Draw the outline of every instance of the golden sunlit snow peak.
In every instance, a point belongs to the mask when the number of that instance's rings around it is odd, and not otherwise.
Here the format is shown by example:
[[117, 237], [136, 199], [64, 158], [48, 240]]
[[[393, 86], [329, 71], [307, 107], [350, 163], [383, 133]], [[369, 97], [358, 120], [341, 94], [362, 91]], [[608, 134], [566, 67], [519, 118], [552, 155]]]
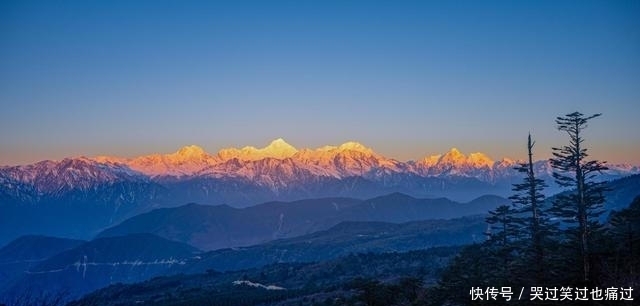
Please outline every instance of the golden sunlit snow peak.
[[227, 160], [235, 158], [248, 161], [259, 160], [266, 158], [271, 158], [282, 159], [289, 158], [296, 154], [298, 150], [289, 144], [282, 138], [279, 138], [274, 140], [264, 148], [258, 149], [252, 146], [243, 147], [242, 149], [232, 148], [223, 149], [219, 151], [218, 155], [222, 160]]
[[366, 153], [370, 153], [374, 152], [370, 148], [366, 147], [360, 143], [354, 141], [351, 141], [344, 143], [337, 148], [340, 150], [345, 151], [345, 150], [361, 152]]
[[200, 147], [196, 145], [189, 145], [184, 147], [183, 147], [176, 152], [177, 155], [182, 156], [199, 156], [207, 153]]
[[283, 160], [292, 159], [289, 162], [313, 172], [317, 172], [327, 176], [340, 177], [346, 175], [359, 175], [373, 169], [390, 172], [406, 171], [418, 173], [430, 173], [436, 171], [450, 169], [474, 169], [499, 167], [508, 168], [514, 162], [508, 161], [495, 162], [483, 153], [477, 152], [466, 155], [456, 148], [452, 148], [444, 154], [434, 155], [422, 159], [412, 165], [403, 164], [393, 159], [377, 154], [370, 148], [356, 141], [349, 141], [336, 146], [325, 146], [314, 149], [298, 149], [288, 143], [282, 138], [276, 138], [263, 148], [248, 146], [240, 148], [224, 148], [214, 155], [209, 154], [202, 148], [196, 145], [186, 145], [174, 153], [166, 154], [153, 154], [129, 159], [103, 156], [94, 158], [95, 161], [124, 164], [133, 169], [152, 176], [170, 175], [177, 176], [207, 173], [217, 173], [224, 170], [227, 162], [236, 159], [229, 166], [269, 159]]
[[277, 138], [279, 139], [274, 140], [266, 147], [261, 149], [262, 153], [266, 155], [272, 155], [269, 157], [283, 158], [287, 158], [293, 156], [298, 150], [294, 147], [289, 144], [282, 138]]

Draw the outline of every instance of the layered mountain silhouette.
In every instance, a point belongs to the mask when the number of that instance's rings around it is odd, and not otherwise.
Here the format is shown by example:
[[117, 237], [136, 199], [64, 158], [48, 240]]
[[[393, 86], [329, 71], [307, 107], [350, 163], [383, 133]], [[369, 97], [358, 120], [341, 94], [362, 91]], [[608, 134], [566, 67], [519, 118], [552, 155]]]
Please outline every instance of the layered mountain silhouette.
[[204, 250], [208, 250], [253, 245], [277, 239], [294, 237], [327, 229], [343, 221], [358, 221], [403, 222], [432, 219], [445, 219], [484, 213], [510, 201], [496, 196], [484, 196], [468, 203], [459, 203], [446, 199], [417, 199], [403, 194], [395, 193], [390, 195], [364, 200], [345, 198], [327, 198], [287, 202], [272, 202], [241, 209], [233, 208], [225, 205], [213, 206], [191, 204], [174, 208], [159, 209], [133, 217], [116, 226], [103, 231], [98, 237], [118, 236], [136, 233], [148, 233], [172, 240], [187, 243]]
[[[14, 295], [28, 295], [37, 296], [46, 292], [60, 292], [72, 297], [106, 286], [114, 282], [121, 282], [130, 283], [144, 280], [155, 276], [164, 274], [172, 266], [184, 264], [199, 253], [197, 249], [188, 245], [168, 240], [149, 234], [134, 234], [118, 237], [100, 238], [88, 242], [66, 241], [62, 239], [49, 237], [32, 237], [20, 238], [0, 250], [3, 254], [15, 249], [12, 245], [21, 244], [25, 241], [45, 243], [56, 240], [61, 246], [46, 248], [47, 252], [57, 251], [44, 259], [40, 258], [35, 263], [23, 270], [15, 269], [16, 264], [6, 264], [13, 269], [0, 289], [0, 300], [10, 301], [15, 299]], [[25, 253], [13, 254], [14, 262], [26, 261]], [[32, 246], [36, 249], [43, 249], [43, 246]]]
[[[167, 275], [201, 273], [209, 271], [234, 271], [260, 267], [277, 263], [305, 263], [331, 260], [351, 254], [366, 253], [404, 252], [440, 246], [454, 246], [481, 241], [486, 227], [483, 216], [473, 216], [456, 219], [419, 221], [398, 224], [382, 222], [343, 222], [326, 230], [298, 237], [278, 240], [245, 248], [224, 249], [203, 253], [188, 245], [164, 239], [151, 234], [133, 234], [121, 236], [98, 238], [88, 242], [62, 243], [66, 248], [57, 248], [57, 254], [52, 254], [23, 270], [14, 269], [4, 287], [0, 287], [0, 301], [12, 301], [13, 295], [26, 293], [36, 295], [44, 292], [64, 292], [67, 299], [73, 299], [91, 291], [113, 284], [139, 282], [156, 276]], [[53, 237], [23, 237], [0, 249], [1, 254], [10, 253], [26, 241], [53, 241]], [[16, 260], [24, 260], [24, 252], [11, 257]]]
[[24, 275], [24, 272], [34, 268], [51, 257], [62, 252], [73, 248], [86, 242], [81, 240], [59, 238], [55, 237], [26, 235], [18, 238], [12, 241], [0, 249], [0, 292], [5, 291], [6, 287], [19, 278]]
[[197, 258], [188, 260], [184, 265], [171, 267], [172, 273], [202, 273], [212, 269], [218, 271], [231, 271], [259, 267], [275, 263], [294, 262], [315, 262], [324, 261], [352, 254], [367, 253], [408, 252], [412, 250], [425, 249], [442, 246], [451, 246], [482, 242], [485, 238], [486, 225], [483, 215], [479, 215], [445, 220], [428, 220], [403, 223], [373, 222], [358, 222], [348, 221], [342, 222], [328, 229], [301, 236], [273, 241], [248, 247], [222, 249], [201, 254]]

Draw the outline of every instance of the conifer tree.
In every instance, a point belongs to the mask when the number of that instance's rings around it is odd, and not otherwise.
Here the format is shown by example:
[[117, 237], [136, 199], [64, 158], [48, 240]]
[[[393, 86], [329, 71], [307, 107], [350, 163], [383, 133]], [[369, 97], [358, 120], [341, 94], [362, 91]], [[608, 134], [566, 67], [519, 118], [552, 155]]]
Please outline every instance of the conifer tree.
[[509, 205], [501, 205], [494, 210], [490, 211], [486, 221], [489, 225], [490, 232], [488, 233], [488, 239], [484, 245], [488, 252], [491, 259], [494, 272], [492, 276], [498, 280], [503, 282], [512, 276], [514, 267], [513, 263], [516, 258], [514, 253], [518, 247], [518, 242], [521, 237], [521, 233], [520, 228], [516, 222], [516, 213], [518, 212]]
[[558, 185], [572, 190], [557, 196], [553, 202], [552, 213], [564, 223], [567, 242], [571, 247], [577, 249], [577, 265], [581, 265], [580, 277], [586, 284], [590, 281], [590, 263], [589, 258], [593, 251], [593, 246], [592, 240], [601, 228], [598, 218], [603, 211], [602, 206], [605, 200], [603, 194], [606, 189], [603, 182], [595, 182], [595, 176], [600, 172], [607, 169], [604, 162], [596, 160], [587, 160], [587, 149], [583, 146], [584, 140], [582, 133], [587, 126], [588, 121], [601, 115], [597, 114], [588, 117], [578, 112], [574, 112], [561, 117], [556, 117], [557, 129], [566, 133], [569, 137], [569, 144], [559, 148], [553, 148], [553, 158], [549, 159], [554, 170], [553, 177]]
[[618, 212], [613, 212], [609, 221], [610, 228], [609, 233], [611, 237], [612, 247], [614, 254], [615, 261], [613, 265], [615, 270], [607, 276], [615, 278], [615, 282], [626, 285], [631, 285], [640, 283], [640, 196], [637, 196], [630, 205], [630, 206]]
[[482, 244], [473, 244], [465, 247], [459, 253], [449, 264], [442, 273], [437, 286], [428, 296], [426, 304], [430, 306], [451, 305], [466, 305], [470, 304], [470, 299], [469, 290], [474, 287], [485, 288], [489, 286], [498, 286], [491, 277], [496, 273], [493, 267], [496, 263], [490, 259], [487, 253], [486, 246]]
[[529, 133], [527, 142], [528, 158], [528, 162], [522, 163], [514, 169], [525, 175], [523, 182], [518, 184], [513, 184], [514, 195], [508, 198], [513, 202], [517, 215], [514, 222], [520, 226], [523, 235], [522, 244], [522, 250], [523, 256], [521, 257], [522, 269], [522, 277], [528, 279], [530, 284], [541, 284], [546, 281], [545, 272], [548, 267], [547, 263], [548, 255], [546, 251], [550, 243], [549, 238], [552, 228], [548, 221], [546, 209], [544, 206], [545, 197], [542, 192], [547, 185], [544, 180], [536, 178], [533, 166], [533, 148], [535, 143]]

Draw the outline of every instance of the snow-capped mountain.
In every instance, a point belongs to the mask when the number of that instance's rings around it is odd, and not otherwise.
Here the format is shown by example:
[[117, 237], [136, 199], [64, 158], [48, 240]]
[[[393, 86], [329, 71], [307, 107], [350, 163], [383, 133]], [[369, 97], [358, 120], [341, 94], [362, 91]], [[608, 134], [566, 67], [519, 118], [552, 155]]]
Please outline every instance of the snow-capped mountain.
[[[517, 162], [507, 159], [496, 161], [481, 153], [464, 154], [456, 149], [416, 161], [403, 162], [384, 156], [357, 142], [349, 142], [335, 146], [326, 146], [315, 149], [298, 149], [279, 138], [263, 148], [248, 147], [224, 149], [215, 154], [210, 154], [194, 145], [184, 147], [173, 153], [126, 158], [108, 156], [69, 158], [58, 161], [46, 161], [20, 166], [0, 167], [0, 242], [24, 233], [43, 234], [88, 238], [101, 229], [121, 221], [125, 218], [154, 208], [176, 206], [191, 202], [206, 204], [227, 204], [238, 208], [276, 200], [288, 201], [313, 198], [333, 197], [370, 198], [395, 192], [400, 192], [422, 198], [446, 197], [458, 201], [469, 201], [485, 194], [493, 194], [505, 197], [511, 193], [511, 184], [522, 179], [522, 175], [513, 169]], [[614, 166], [602, 175], [602, 179], [612, 179], [640, 172], [637, 166]], [[551, 181], [551, 167], [547, 161], [539, 161], [534, 165], [539, 177]], [[556, 193], [559, 189], [551, 187], [546, 190], [548, 194]]]
[[231, 148], [223, 149], [218, 152], [217, 157], [220, 161], [226, 161], [232, 159], [238, 159], [244, 161], [250, 161], [261, 160], [267, 158], [283, 159], [291, 157], [299, 151], [294, 147], [285, 142], [282, 138], [280, 138], [273, 141], [266, 147], [259, 149], [252, 146], [247, 146], [241, 149]]
[[[444, 184], [450, 180], [470, 179], [489, 186], [505, 184], [510, 188], [510, 183], [520, 179], [522, 175], [513, 169], [517, 162], [506, 158], [496, 161], [479, 152], [466, 155], [454, 148], [444, 154], [428, 156], [417, 161], [403, 162], [388, 158], [357, 142], [349, 142], [336, 146], [326, 146], [315, 149], [297, 149], [281, 139], [276, 139], [264, 148], [247, 147], [222, 149], [216, 154], [209, 154], [196, 145], [186, 146], [171, 154], [158, 154], [129, 158], [102, 156], [91, 158], [69, 158], [58, 162], [44, 161], [30, 165], [0, 168], [0, 196], [14, 196], [24, 194], [34, 197], [58, 195], [71, 191], [90, 191], [97, 186], [119, 182], [154, 183], [164, 184], [168, 182], [184, 184], [194, 180], [206, 180], [217, 183], [232, 181], [236, 184], [247, 184], [259, 189], [264, 188], [275, 195], [285, 194], [292, 189], [313, 189], [312, 184], [340, 183], [349, 178], [360, 178], [386, 188], [414, 186], [422, 184], [413, 182], [428, 179], [442, 179]], [[610, 169], [602, 176], [610, 179], [640, 172], [637, 166], [621, 165], [609, 165]], [[552, 171], [548, 161], [539, 161], [534, 165], [539, 177], [550, 180]], [[443, 196], [432, 190], [419, 195]], [[312, 191], [307, 196], [314, 196]], [[465, 186], [457, 186], [460, 190]]]
[[166, 176], [179, 177], [192, 175], [205, 168], [223, 161], [219, 158], [208, 154], [201, 148], [195, 145], [189, 145], [178, 150], [177, 152], [169, 154], [155, 154], [128, 159], [116, 157], [100, 156], [92, 159], [98, 162], [114, 165], [123, 165], [131, 169], [150, 177]]
[[122, 164], [105, 163], [82, 157], [64, 159], [60, 161], [43, 161], [31, 165], [7, 167], [0, 168], [0, 245], [7, 239], [26, 233], [81, 237], [85, 238], [91, 236], [93, 232], [122, 219], [147, 210], [166, 202], [167, 189], [159, 184], [152, 181], [149, 177]]
[[71, 191], [84, 191], [92, 189], [99, 185], [110, 184], [123, 181], [144, 182], [149, 182], [149, 178], [123, 164], [102, 163], [92, 159], [82, 157], [80, 158], [67, 158], [58, 162], [48, 160], [29, 165], [0, 168], [0, 172], [5, 177], [10, 180], [33, 187], [38, 196], [46, 196], [59, 195]]
[[484, 154], [479, 152], [466, 156], [457, 149], [453, 147], [450, 151], [442, 155], [436, 155], [427, 157], [415, 163], [416, 171], [423, 176], [444, 176], [442, 175], [473, 177], [477, 178], [483, 181], [494, 181], [497, 177], [505, 174], [501, 169], [513, 168], [515, 162], [505, 159], [497, 163]]
[[[193, 145], [184, 147], [171, 154], [156, 154], [128, 159], [116, 157], [100, 156], [92, 159], [97, 162], [115, 165], [124, 165], [131, 169], [153, 178], [162, 177], [172, 177], [176, 178], [192, 176], [239, 177], [254, 179], [266, 174], [272, 174], [277, 177], [282, 171], [289, 172], [310, 173], [317, 176], [341, 178], [353, 176], [366, 176], [373, 171], [381, 169], [394, 172], [402, 172], [408, 169], [406, 164], [381, 156], [370, 149], [356, 142], [348, 142], [338, 146], [325, 146], [314, 150], [310, 149], [303, 149], [299, 150], [287, 143], [282, 139], [276, 139], [267, 146], [260, 149], [250, 146], [239, 149], [235, 148], [222, 149], [215, 155], [208, 154], [200, 147]], [[265, 169], [274, 168], [275, 164], [281, 164], [276, 173], [264, 173]], [[267, 164], [272, 166], [264, 168]]]
[[[320, 177], [342, 179], [349, 177], [360, 177], [376, 181], [383, 180], [391, 176], [404, 175], [445, 178], [450, 177], [474, 178], [484, 182], [494, 184], [501, 180], [509, 180], [521, 176], [513, 169], [518, 162], [507, 158], [495, 161], [483, 153], [477, 152], [466, 155], [454, 148], [443, 154], [429, 156], [417, 161], [402, 162], [384, 156], [357, 142], [349, 142], [336, 146], [326, 146], [315, 149], [297, 149], [280, 138], [273, 141], [267, 146], [260, 149], [250, 146], [239, 149], [235, 148], [222, 149], [215, 155], [206, 153], [202, 148], [193, 145], [185, 147], [174, 153], [163, 155], [157, 154], [129, 159], [113, 157], [96, 157], [95, 161], [124, 165], [152, 178], [171, 177], [176, 179], [200, 177], [223, 178], [227, 177], [248, 179], [266, 186], [268, 181], [277, 182], [298, 182], [310, 177]], [[610, 169], [606, 175], [615, 177], [638, 173], [640, 169], [636, 166], [624, 165], [609, 165]], [[547, 160], [536, 162], [535, 169], [541, 177], [551, 177], [552, 170]]]
[[402, 162], [382, 156], [371, 149], [357, 142], [348, 142], [338, 146], [326, 146], [315, 149], [297, 149], [280, 138], [271, 142], [268, 146], [259, 149], [249, 146], [240, 149], [234, 148], [223, 149], [214, 155], [209, 154], [199, 147], [193, 145], [182, 148], [174, 153], [163, 155], [157, 154], [128, 159], [101, 156], [92, 159], [98, 162], [127, 166], [131, 169], [153, 178], [166, 177], [178, 178], [207, 176], [216, 178], [229, 177], [259, 180], [268, 176], [270, 180], [290, 179], [299, 180], [298, 174], [341, 179], [356, 176], [370, 179], [378, 179], [386, 175], [401, 174], [410, 174], [428, 177], [455, 176], [479, 178], [483, 181], [493, 181], [496, 176], [493, 172], [503, 173], [514, 166], [515, 162], [506, 159], [499, 162], [495, 162], [482, 153], [472, 153], [467, 157], [455, 148], [446, 154], [427, 157], [417, 162]]
[[124, 205], [144, 202], [151, 203], [164, 195], [166, 191], [162, 186], [154, 182], [146, 175], [134, 170], [124, 164], [105, 163], [83, 157], [78, 158], [67, 158], [60, 161], [43, 161], [30, 165], [7, 167], [0, 168], [0, 197], [7, 197], [1, 204], [12, 203], [32, 204], [42, 202], [49, 203], [53, 201], [67, 202], [67, 207], [73, 207], [72, 203], [79, 201], [106, 204], [116, 210]]

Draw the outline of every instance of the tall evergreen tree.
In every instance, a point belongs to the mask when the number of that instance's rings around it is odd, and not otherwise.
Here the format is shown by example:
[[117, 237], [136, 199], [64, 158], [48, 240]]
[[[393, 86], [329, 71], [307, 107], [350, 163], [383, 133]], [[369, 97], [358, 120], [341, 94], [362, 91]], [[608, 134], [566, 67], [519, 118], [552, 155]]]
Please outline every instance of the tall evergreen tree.
[[508, 197], [513, 203], [519, 216], [513, 221], [522, 228], [522, 232], [524, 236], [522, 241], [523, 255], [521, 259], [522, 265], [523, 278], [527, 278], [530, 284], [540, 284], [546, 281], [545, 275], [548, 268], [547, 261], [548, 255], [546, 251], [550, 245], [549, 237], [551, 230], [551, 226], [548, 221], [548, 217], [544, 205], [545, 196], [542, 192], [547, 185], [544, 180], [536, 178], [533, 166], [533, 148], [535, 143], [529, 133], [527, 142], [528, 158], [528, 162], [522, 163], [514, 169], [525, 175], [522, 183], [513, 185], [514, 196]]
[[492, 262], [494, 273], [491, 275], [499, 281], [505, 281], [513, 275], [514, 267], [514, 262], [517, 257], [515, 254], [518, 248], [518, 244], [522, 234], [519, 226], [516, 222], [516, 213], [518, 212], [509, 205], [501, 205], [494, 210], [489, 212], [489, 216], [487, 216], [486, 221], [489, 225], [490, 231], [488, 234], [488, 239], [484, 245], [488, 252]]
[[597, 217], [603, 212], [602, 205], [605, 199], [603, 194], [606, 189], [603, 183], [594, 181], [595, 176], [600, 172], [607, 169], [604, 162], [596, 160], [587, 161], [587, 150], [583, 145], [584, 140], [582, 133], [587, 126], [588, 121], [602, 114], [595, 114], [587, 117], [578, 111], [561, 117], [556, 117], [557, 129], [566, 133], [569, 137], [569, 145], [558, 148], [552, 148], [554, 157], [550, 159], [551, 164], [554, 169], [553, 176], [557, 184], [571, 190], [556, 197], [552, 209], [553, 214], [562, 220], [564, 228], [566, 226], [567, 241], [572, 247], [576, 246], [578, 250], [577, 264], [582, 266], [580, 273], [580, 277], [585, 283], [589, 283], [590, 273], [590, 263], [589, 259], [593, 245], [592, 240], [601, 227]]
[[498, 286], [491, 277], [495, 274], [494, 266], [496, 265], [495, 261], [491, 260], [484, 244], [473, 244], [465, 247], [459, 253], [449, 264], [442, 273], [437, 286], [427, 294], [428, 298], [425, 304], [430, 306], [451, 305], [467, 305], [472, 304], [471, 302], [469, 290], [474, 287], [485, 288], [491, 286]]
[[613, 264], [614, 268], [613, 271], [607, 271], [605, 276], [613, 279], [612, 283], [622, 284], [626, 286], [631, 286], [640, 284], [640, 195], [633, 200], [629, 207], [617, 212], [613, 212], [609, 221], [610, 228], [609, 233], [611, 235], [612, 251], [616, 256], [612, 256], [615, 260]]

